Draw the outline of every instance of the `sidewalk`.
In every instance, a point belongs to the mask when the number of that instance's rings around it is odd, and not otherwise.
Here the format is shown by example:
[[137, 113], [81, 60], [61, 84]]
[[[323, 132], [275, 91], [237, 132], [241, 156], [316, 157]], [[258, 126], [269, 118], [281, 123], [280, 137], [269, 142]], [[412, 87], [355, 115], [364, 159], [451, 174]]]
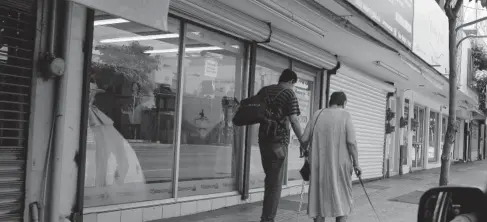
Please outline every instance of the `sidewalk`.
[[[382, 180], [370, 182], [365, 185], [373, 203], [383, 222], [409, 222], [417, 220], [416, 216], [419, 199], [423, 192], [438, 185], [440, 168], [436, 169], [426, 170]], [[261, 202], [236, 206], [208, 212], [187, 216], [175, 218], [159, 220], [155, 222], [259, 222], [261, 211]], [[476, 186], [482, 189], [486, 187], [487, 181], [487, 161], [480, 161], [472, 163], [465, 163], [452, 165], [450, 175], [450, 185]], [[354, 202], [354, 210], [349, 219], [350, 222], [376, 222], [377, 220], [361, 187], [358, 184], [353, 186]], [[278, 214], [276, 221], [285, 222], [296, 222], [297, 212], [300, 196], [291, 196], [281, 199]], [[299, 217], [299, 222], [309, 222], [313, 221], [305, 214], [306, 204], [303, 210]], [[326, 221], [332, 221], [330, 218]]]

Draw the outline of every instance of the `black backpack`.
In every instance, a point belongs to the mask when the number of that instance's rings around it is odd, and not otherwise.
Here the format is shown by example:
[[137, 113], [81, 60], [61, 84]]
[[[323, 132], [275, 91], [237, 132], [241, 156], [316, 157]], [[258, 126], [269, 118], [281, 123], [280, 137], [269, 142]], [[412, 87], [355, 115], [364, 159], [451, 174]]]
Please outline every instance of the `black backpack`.
[[[274, 104], [274, 101], [269, 98], [266, 88], [261, 93], [242, 100], [232, 120], [233, 124], [237, 126], [246, 126], [256, 124], [266, 124], [270, 126], [276, 125], [272, 123], [279, 123], [282, 118], [282, 110]], [[274, 99], [282, 93], [286, 89], [282, 89], [276, 96]]]

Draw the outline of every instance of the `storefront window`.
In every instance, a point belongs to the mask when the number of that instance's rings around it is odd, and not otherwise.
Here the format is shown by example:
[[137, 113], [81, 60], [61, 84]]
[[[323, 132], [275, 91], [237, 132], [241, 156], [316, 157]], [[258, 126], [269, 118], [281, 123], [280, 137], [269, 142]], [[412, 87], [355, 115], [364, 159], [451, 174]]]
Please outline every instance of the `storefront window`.
[[414, 108], [414, 115], [412, 120], [411, 118], [411, 130], [413, 139], [412, 140], [412, 148], [411, 152], [412, 164], [413, 168], [419, 168], [423, 167], [423, 152], [424, 148], [425, 128], [425, 122], [426, 118], [425, 116], [426, 112], [424, 107], [422, 107], [415, 105]]
[[430, 118], [429, 137], [428, 158], [429, 163], [430, 162], [434, 162], [438, 161], [438, 157], [439, 147], [438, 141], [439, 121], [439, 113], [431, 111], [430, 114]]
[[185, 50], [182, 122], [178, 197], [233, 191], [237, 189], [237, 157], [239, 145], [234, 142], [234, 136], [239, 130], [231, 125], [235, 104], [234, 99], [241, 100], [242, 74], [244, 58], [244, 44], [238, 41], [193, 25], [187, 25]]
[[[289, 59], [270, 52], [264, 49], [258, 48], [257, 53], [257, 61], [255, 73], [254, 89], [254, 93], [258, 93], [261, 88], [265, 86], [273, 84], [277, 84], [282, 71], [285, 69], [290, 68], [290, 61]], [[251, 148], [250, 181], [250, 188], [257, 188], [264, 187], [264, 183], [265, 175], [262, 166], [262, 162], [258, 142], [258, 125], [254, 125], [256, 126], [252, 126], [252, 139], [251, 137], [252, 144]]]
[[410, 104], [409, 99], [405, 99], [404, 104], [404, 121], [405, 121], [409, 122], [406, 125], [403, 130], [403, 144], [405, 144], [401, 147], [402, 159], [402, 165], [407, 165], [408, 158], [407, 157], [407, 152], [409, 140], [409, 136], [410, 120], [410, 116], [409, 112]]
[[[315, 108], [319, 108], [316, 106], [314, 106], [314, 95], [315, 77], [319, 70], [299, 62], [293, 61], [293, 69], [298, 75], [298, 81], [295, 85], [294, 90], [299, 103], [301, 114], [299, 117], [300, 124], [303, 130], [304, 130], [313, 113]], [[288, 150], [288, 181], [301, 180], [302, 178], [299, 171], [303, 165], [303, 159], [299, 157], [300, 153], [299, 148], [300, 148], [300, 144], [293, 130], [291, 130], [291, 139], [290, 144]]]
[[95, 17], [91, 69], [89, 73], [90, 85], [90, 97], [87, 136], [87, 146], [84, 203], [86, 207], [170, 198], [172, 197], [172, 172], [173, 168], [175, 103], [177, 88], [177, 53], [162, 54], [153, 54], [152, 50], [170, 50], [179, 48], [179, 21], [169, 19], [169, 32], [164, 32], [125, 20], [121, 23], [110, 22], [118, 18], [97, 10]]

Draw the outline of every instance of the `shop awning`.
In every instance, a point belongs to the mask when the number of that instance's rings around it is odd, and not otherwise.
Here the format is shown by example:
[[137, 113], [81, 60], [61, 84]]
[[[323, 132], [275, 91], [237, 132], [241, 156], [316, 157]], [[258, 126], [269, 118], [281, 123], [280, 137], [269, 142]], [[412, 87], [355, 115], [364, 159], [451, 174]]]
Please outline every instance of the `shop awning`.
[[164, 31], [168, 29], [167, 23], [170, 0], [153, 0], [149, 1], [145, 0], [69, 0], [93, 9], [102, 11], [134, 22]]
[[485, 114], [480, 110], [476, 108], [473, 110], [472, 111], [472, 118], [476, 120], [485, 120], [486, 118]]

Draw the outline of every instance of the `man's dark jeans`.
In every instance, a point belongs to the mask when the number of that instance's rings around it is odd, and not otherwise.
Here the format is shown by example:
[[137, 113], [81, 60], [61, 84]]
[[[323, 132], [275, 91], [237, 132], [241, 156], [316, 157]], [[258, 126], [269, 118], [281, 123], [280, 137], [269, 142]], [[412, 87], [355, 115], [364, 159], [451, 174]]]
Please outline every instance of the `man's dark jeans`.
[[279, 203], [281, 197], [282, 185], [284, 173], [284, 162], [286, 158], [287, 146], [282, 144], [276, 143], [259, 143], [262, 163], [265, 175], [265, 186], [262, 215], [261, 218], [261, 222], [273, 222], [276, 215]]

